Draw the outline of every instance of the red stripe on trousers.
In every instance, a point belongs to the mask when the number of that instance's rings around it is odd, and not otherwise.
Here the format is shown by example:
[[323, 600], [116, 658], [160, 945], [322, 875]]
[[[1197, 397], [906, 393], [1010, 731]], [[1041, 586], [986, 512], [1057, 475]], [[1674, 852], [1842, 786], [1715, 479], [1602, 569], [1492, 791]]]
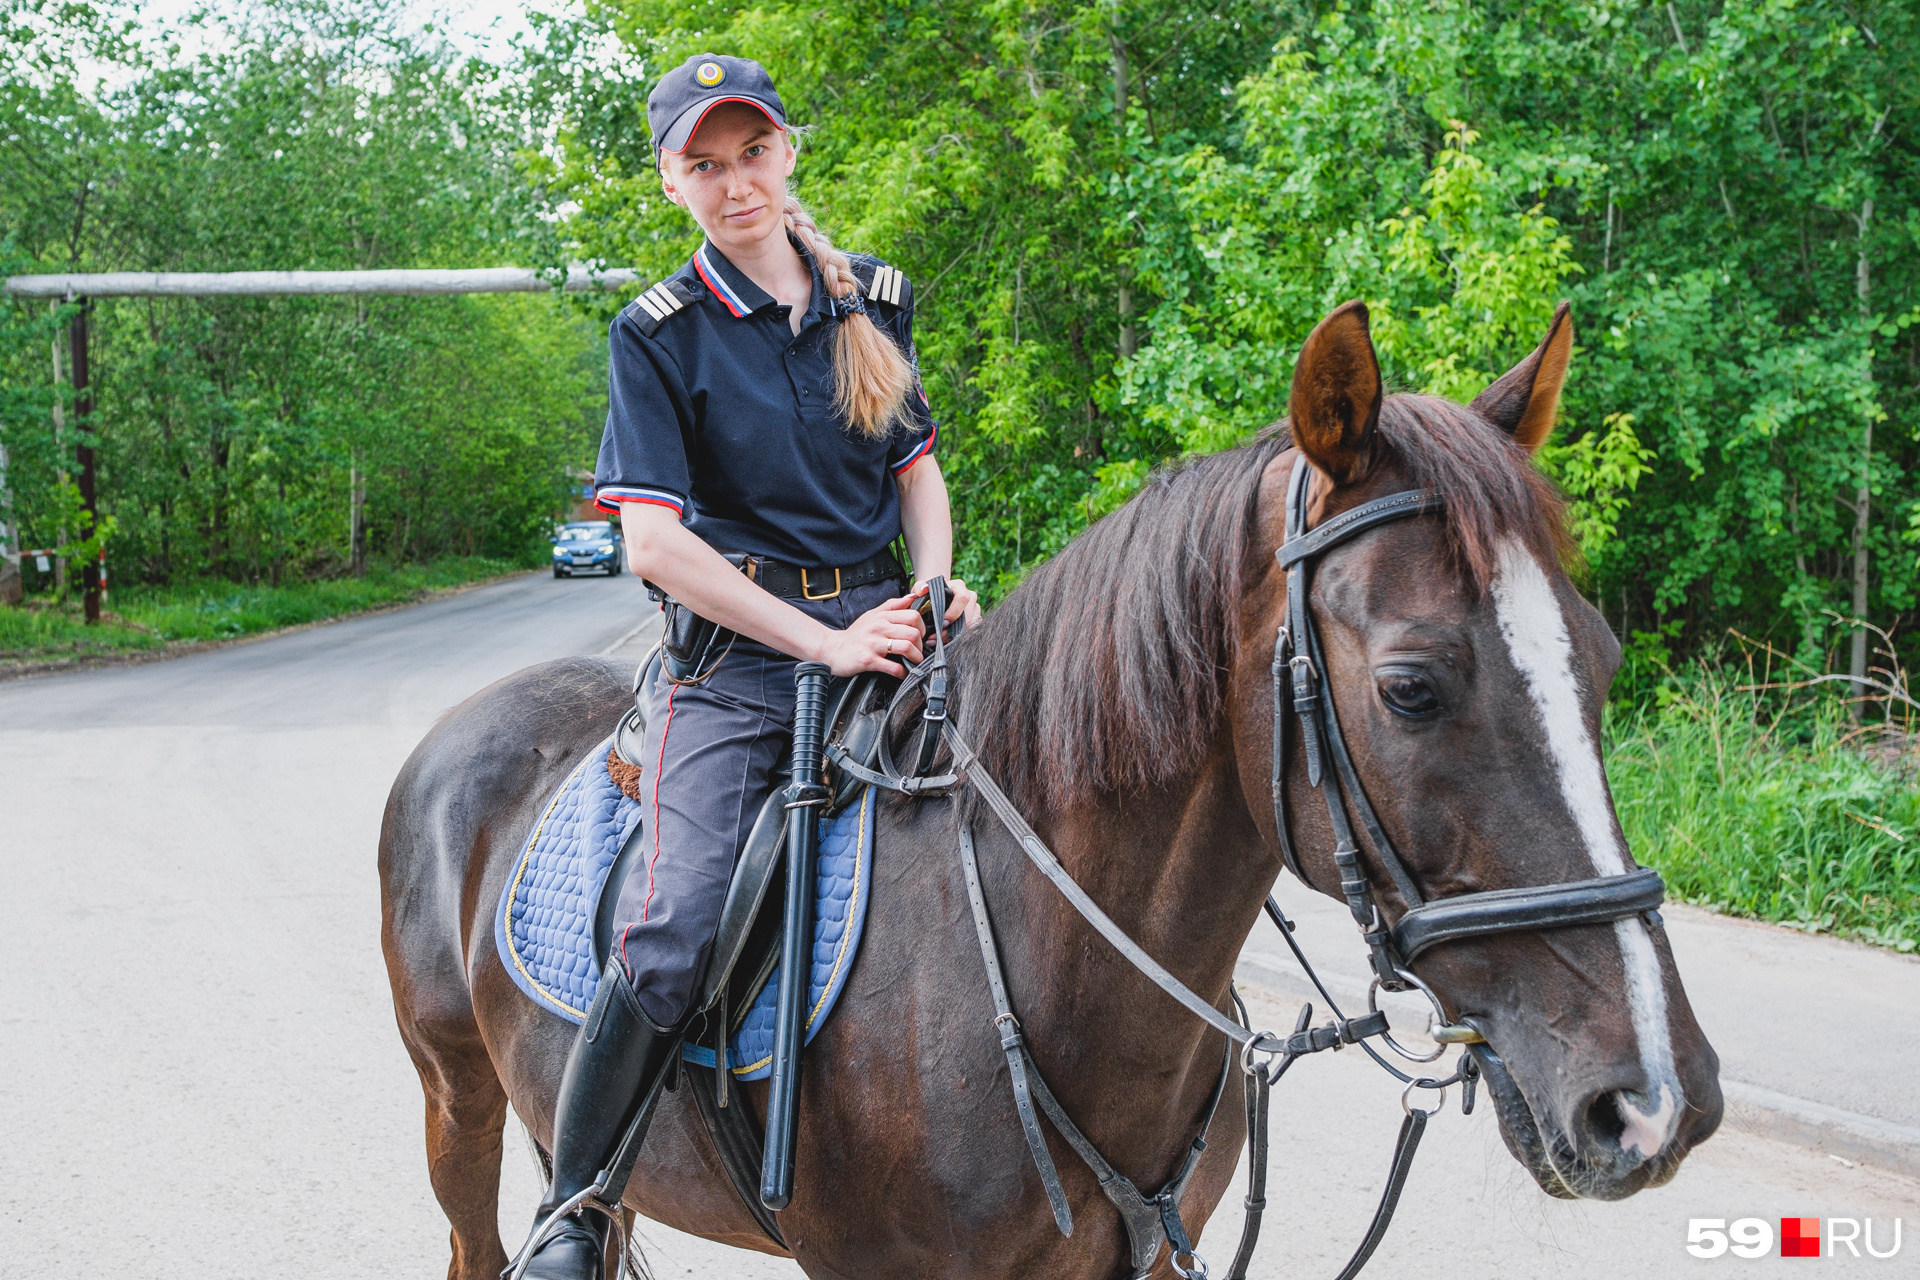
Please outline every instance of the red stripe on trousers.
[[666, 719], [663, 725], [659, 756], [654, 777], [653, 795], [654, 805], [654, 850], [648, 864], [648, 890], [643, 905], [642, 922], [649, 920], [650, 906], [655, 891], [654, 868], [660, 853], [660, 813], [658, 791], [660, 779], [664, 766], [664, 757], [674, 709], [674, 698], [677, 693], [677, 685], [670, 688]]

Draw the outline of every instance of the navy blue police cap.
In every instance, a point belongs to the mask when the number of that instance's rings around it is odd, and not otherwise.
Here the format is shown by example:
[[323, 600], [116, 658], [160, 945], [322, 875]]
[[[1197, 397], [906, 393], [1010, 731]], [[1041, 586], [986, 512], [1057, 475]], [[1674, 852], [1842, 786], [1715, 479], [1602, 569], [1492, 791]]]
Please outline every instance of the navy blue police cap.
[[777, 128], [786, 128], [785, 107], [764, 67], [750, 59], [706, 53], [693, 56], [663, 76], [648, 97], [648, 120], [658, 162], [661, 152], [684, 152], [702, 120], [713, 107], [725, 102], [742, 102], [760, 109]]

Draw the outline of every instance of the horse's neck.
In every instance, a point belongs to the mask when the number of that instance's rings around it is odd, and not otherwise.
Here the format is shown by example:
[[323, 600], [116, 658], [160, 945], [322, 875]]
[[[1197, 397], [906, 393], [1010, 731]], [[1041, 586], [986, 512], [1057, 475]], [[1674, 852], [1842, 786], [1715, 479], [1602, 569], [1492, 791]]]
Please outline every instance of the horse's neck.
[[[985, 867], [1016, 1012], [1043, 1072], [1069, 1110], [1121, 1170], [1149, 1180], [1167, 1175], [1221, 1069], [1225, 1040], [1157, 989], [1096, 933], [1002, 835], [991, 868]], [[1176, 786], [1123, 798], [1110, 797], [1055, 815], [1035, 815], [1035, 823], [1074, 877], [1129, 936], [1204, 999], [1224, 1003], [1235, 960], [1277, 872], [1259, 840], [1229, 763], [1215, 759]]]

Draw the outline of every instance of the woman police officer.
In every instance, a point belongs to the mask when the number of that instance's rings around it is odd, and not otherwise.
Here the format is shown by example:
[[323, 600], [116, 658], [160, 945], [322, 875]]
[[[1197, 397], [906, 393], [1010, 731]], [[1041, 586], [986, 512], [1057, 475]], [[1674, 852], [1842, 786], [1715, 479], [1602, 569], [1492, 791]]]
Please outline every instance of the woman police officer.
[[[751, 60], [700, 54], [665, 75], [648, 99], [649, 121], [666, 196], [689, 211], [707, 238], [688, 264], [626, 307], [611, 327], [610, 411], [595, 477], [598, 505], [620, 511], [631, 568], [694, 614], [737, 634], [718, 662], [640, 692], [650, 708], [643, 757], [644, 856], [619, 889], [610, 962], [564, 1070], [553, 1131], [553, 1177], [535, 1226], [596, 1181], [626, 1124], [665, 1079], [707, 959], [733, 865], [786, 745], [795, 698], [793, 669], [799, 659], [826, 662], [835, 674], [899, 671], [898, 661], [919, 662], [922, 625], [889, 544], [902, 532], [921, 582], [951, 569], [952, 533], [947, 493], [931, 448], [937, 431], [912, 362], [910, 285], [885, 263], [837, 251], [786, 189], [797, 158], [781, 101], [764, 69]], [[602, 1274], [609, 1224], [586, 1211], [557, 1223], [523, 1272], [537, 1280], [592, 1280]], [[955, 580], [948, 619], [979, 614], [974, 593]]]

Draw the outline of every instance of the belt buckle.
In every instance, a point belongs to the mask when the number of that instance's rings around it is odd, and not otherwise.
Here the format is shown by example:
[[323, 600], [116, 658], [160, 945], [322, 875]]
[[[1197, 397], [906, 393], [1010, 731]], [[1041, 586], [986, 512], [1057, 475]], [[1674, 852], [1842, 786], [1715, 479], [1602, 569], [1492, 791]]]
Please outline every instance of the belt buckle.
[[821, 601], [835, 598], [841, 594], [841, 571], [838, 567], [833, 570], [835, 585], [832, 591], [818, 595], [812, 594], [808, 576], [808, 570], [802, 568], [800, 572], [803, 599], [810, 601]]

